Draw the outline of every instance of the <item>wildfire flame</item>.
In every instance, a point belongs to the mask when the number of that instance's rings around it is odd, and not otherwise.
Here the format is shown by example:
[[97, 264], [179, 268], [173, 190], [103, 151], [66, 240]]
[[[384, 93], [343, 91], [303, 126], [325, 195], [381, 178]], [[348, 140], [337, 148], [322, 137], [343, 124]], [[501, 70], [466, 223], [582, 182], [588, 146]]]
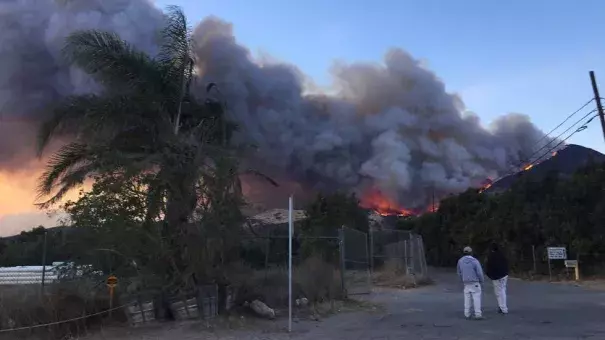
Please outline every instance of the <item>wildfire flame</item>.
[[479, 188], [479, 193], [480, 193], [490, 188], [493, 184], [493, 179], [491, 178], [487, 178], [483, 183], [480, 189]]
[[366, 192], [362, 196], [360, 200], [360, 205], [365, 208], [371, 209], [380, 215], [385, 216], [393, 215], [404, 216], [416, 215], [416, 212], [412, 210], [400, 207], [380, 192], [380, 190], [372, 189]]
[[427, 208], [427, 212], [432, 213], [437, 212], [439, 208], [439, 204], [436, 202], [435, 203]]

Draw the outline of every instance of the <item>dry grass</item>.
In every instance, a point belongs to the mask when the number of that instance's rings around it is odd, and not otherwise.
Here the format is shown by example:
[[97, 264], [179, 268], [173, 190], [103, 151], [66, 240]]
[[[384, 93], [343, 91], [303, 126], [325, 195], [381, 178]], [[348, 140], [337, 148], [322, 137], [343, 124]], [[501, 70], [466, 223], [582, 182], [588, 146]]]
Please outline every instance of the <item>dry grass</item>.
[[[81, 281], [69, 284], [56, 284], [48, 287], [43, 295], [39, 285], [0, 287], [0, 325], [2, 329], [22, 327], [56, 322], [80, 317], [109, 309], [108, 295], [105, 287], [95, 287], [89, 283]], [[300, 320], [307, 318], [317, 320], [322, 317], [341, 312], [376, 309], [373, 305], [343, 299], [340, 272], [337, 267], [316, 257], [310, 257], [295, 268], [293, 274], [293, 299], [306, 297], [310, 303], [305, 306], [296, 306], [295, 317]], [[276, 310], [277, 316], [284, 315], [288, 302], [288, 275], [287, 268], [270, 268], [266, 270], [253, 270], [240, 264], [231, 267], [227, 273], [228, 279], [237, 290], [235, 304], [242, 306], [244, 301], [260, 300]], [[107, 314], [52, 326], [21, 331], [12, 333], [7, 337], [0, 333], [0, 339], [57, 339], [80, 338], [91, 332], [96, 334], [104, 326], [109, 326], [111, 321], [125, 321], [124, 311], [116, 311], [113, 315], [113, 319], [109, 320]], [[243, 309], [235, 309], [231, 314], [214, 320], [217, 327], [221, 328], [221, 320], [228, 323], [230, 329], [251, 326], [255, 319], [261, 323], [265, 321], [246, 315], [250, 312]], [[115, 305], [119, 305], [117, 297]]]
[[404, 289], [415, 288], [421, 286], [429, 285], [433, 283], [433, 280], [427, 276], [421, 275], [408, 275], [404, 269], [396, 263], [388, 260], [380, 270], [374, 272], [372, 276], [373, 284], [380, 287], [384, 287]]
[[[9, 286], [0, 287], [0, 326], [4, 329], [26, 327], [57, 322], [76, 318], [108, 309], [109, 305], [107, 294], [95, 289], [93, 285], [84, 281], [67, 284], [54, 284], [47, 287], [43, 294], [39, 285], [31, 285]], [[33, 339], [63, 339], [84, 334], [107, 319], [106, 315], [81, 320], [3, 334], [8, 339], [17, 339], [24, 338]], [[117, 311], [113, 316], [118, 316]]]

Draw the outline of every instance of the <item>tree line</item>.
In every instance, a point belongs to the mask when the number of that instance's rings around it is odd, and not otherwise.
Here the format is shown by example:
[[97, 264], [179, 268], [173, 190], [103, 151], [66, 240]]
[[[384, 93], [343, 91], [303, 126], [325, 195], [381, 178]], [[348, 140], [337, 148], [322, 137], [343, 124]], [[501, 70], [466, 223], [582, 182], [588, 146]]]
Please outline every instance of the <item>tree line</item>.
[[429, 264], [447, 266], [453, 265], [459, 256], [462, 248], [467, 245], [472, 246], [480, 258], [485, 255], [491, 242], [496, 242], [502, 245], [508, 254], [514, 270], [521, 271], [533, 271], [533, 256], [537, 257], [537, 262], [544, 262], [545, 246], [564, 246], [568, 248], [569, 258], [578, 259], [585, 265], [586, 270], [595, 270], [605, 258], [605, 230], [602, 225], [605, 220], [605, 165], [593, 163], [575, 172], [571, 177], [552, 172], [540, 180], [521, 173], [515, 183], [506, 191], [499, 193], [482, 193], [476, 189], [470, 189], [460, 195], [449, 197], [441, 201], [438, 211], [420, 216], [401, 219], [398, 223], [399, 228], [413, 230], [423, 236]]

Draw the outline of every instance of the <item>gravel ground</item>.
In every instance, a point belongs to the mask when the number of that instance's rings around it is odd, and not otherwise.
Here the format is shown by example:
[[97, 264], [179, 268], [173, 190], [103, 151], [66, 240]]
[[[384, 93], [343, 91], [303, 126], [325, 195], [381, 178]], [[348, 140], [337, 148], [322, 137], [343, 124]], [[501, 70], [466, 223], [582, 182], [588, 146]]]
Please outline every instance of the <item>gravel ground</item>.
[[457, 282], [455, 274], [441, 272], [433, 274], [436, 284], [432, 286], [410, 290], [396, 290], [378, 289], [369, 299], [384, 306], [385, 311], [342, 313], [318, 322], [309, 321], [295, 322], [293, 334], [287, 334], [284, 330], [286, 325], [284, 320], [258, 325], [253, 329], [264, 328], [262, 332], [257, 330], [221, 331], [208, 332], [200, 324], [171, 325], [170, 328], [157, 326], [120, 335], [114, 333], [98, 334], [91, 339], [97, 340], [104, 339], [164, 340], [189, 339], [299, 339], [303, 340], [334, 339], [350, 340], [355, 339], [520, 339], [544, 340], [583, 339], [605, 339], [605, 292], [587, 289], [573, 285], [552, 284], [509, 280], [509, 302], [510, 314], [505, 316], [496, 313], [496, 304], [491, 285], [487, 283], [484, 288], [483, 305], [485, 321], [470, 321], [463, 318], [461, 285]]

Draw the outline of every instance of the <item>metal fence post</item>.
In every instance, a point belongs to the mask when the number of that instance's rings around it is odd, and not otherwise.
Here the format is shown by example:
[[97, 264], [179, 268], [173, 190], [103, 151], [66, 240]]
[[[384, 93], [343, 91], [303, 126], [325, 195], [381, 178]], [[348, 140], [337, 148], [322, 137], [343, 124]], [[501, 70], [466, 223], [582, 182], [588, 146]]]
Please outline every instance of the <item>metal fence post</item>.
[[422, 261], [424, 268], [424, 275], [428, 277], [429, 275], [428, 271], [428, 267], [426, 258], [426, 254], [425, 250], [422, 236], [418, 236], [420, 237], [421, 247], [421, 251]]
[[[365, 245], [366, 261], [370, 261], [371, 263], [371, 258], [369, 253], [368, 240], [368, 235], [365, 235], [364, 233]], [[367, 267], [368, 277], [368, 288], [369, 286], [371, 291], [372, 283], [372, 278], [373, 272], [372, 272], [370, 263], [369, 262]]]
[[343, 294], [343, 295], [346, 299], [347, 296], [345, 278], [345, 272], [346, 268], [345, 259], [346, 259], [345, 254], [345, 242], [344, 227], [339, 228], [339, 243], [341, 263], [340, 268], [341, 266], [341, 274], [340, 272], [341, 280], [341, 286]]
[[404, 245], [403, 258], [404, 256], [405, 270], [406, 275], [409, 274], [409, 270], [408, 251], [408, 240], [404, 240], [403, 247]]
[[532, 245], [532, 251], [533, 267], [533, 271], [535, 275], [537, 272], [536, 256], [535, 253], [535, 245]]
[[41, 289], [42, 293], [44, 293], [46, 268], [47, 248], [47, 231], [44, 232], [43, 241], [43, 245], [42, 264], [42, 276]]
[[370, 271], [370, 273], [373, 274], [374, 272], [374, 246], [373, 233], [373, 229], [371, 226], [369, 229], [368, 239], [369, 237], [369, 261], [370, 267], [369, 265]]

